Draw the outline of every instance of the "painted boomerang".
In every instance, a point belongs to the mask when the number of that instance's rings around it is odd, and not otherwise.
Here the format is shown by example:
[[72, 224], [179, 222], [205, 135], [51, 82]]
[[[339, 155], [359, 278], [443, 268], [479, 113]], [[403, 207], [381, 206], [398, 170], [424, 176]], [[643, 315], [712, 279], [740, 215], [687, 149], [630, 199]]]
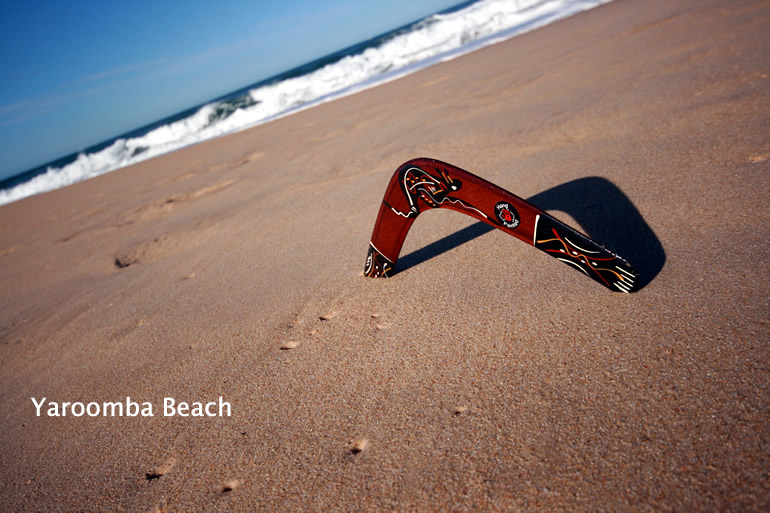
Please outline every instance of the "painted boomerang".
[[407, 161], [393, 175], [384, 196], [369, 246], [364, 275], [371, 277], [388, 277], [392, 272], [409, 229], [419, 213], [428, 208], [448, 208], [471, 216], [520, 239], [575, 268], [614, 291], [628, 293], [638, 290], [638, 274], [626, 260], [521, 198], [475, 175], [446, 163], [431, 159], [422, 158]]

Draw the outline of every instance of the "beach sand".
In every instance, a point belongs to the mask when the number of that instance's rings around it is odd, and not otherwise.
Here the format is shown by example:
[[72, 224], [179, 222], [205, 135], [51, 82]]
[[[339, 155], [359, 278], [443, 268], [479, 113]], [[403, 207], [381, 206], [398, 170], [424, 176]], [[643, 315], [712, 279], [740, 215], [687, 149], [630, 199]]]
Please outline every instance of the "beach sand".
[[[770, 506], [768, 275], [770, 135], [770, 5], [765, 1], [618, 1], [378, 87], [229, 136], [195, 145], [79, 184], [0, 207], [0, 508], [4, 511], [626, 511], [769, 510]], [[437, 158], [471, 171], [533, 202], [622, 254], [645, 275], [638, 294], [613, 293], [571, 268], [507, 235], [450, 210], [428, 211], [413, 225], [401, 254], [401, 272], [386, 280], [362, 277], [369, 239], [387, 182], [400, 163], [417, 156]], [[31, 398], [62, 402], [124, 401], [153, 403], [155, 417], [38, 417]], [[184, 401], [229, 401], [232, 417], [163, 417], [163, 397]]]

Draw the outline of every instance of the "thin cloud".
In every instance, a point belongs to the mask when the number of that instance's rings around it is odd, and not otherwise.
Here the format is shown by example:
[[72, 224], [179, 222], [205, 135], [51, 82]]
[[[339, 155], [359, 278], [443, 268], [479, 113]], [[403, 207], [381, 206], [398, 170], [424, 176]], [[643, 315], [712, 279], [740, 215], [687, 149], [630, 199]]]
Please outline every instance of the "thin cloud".
[[177, 76], [204, 66], [209, 63], [216, 60], [223, 59], [231, 55], [254, 49], [260, 38], [259, 35], [255, 35], [229, 43], [208, 49], [198, 53], [185, 56], [178, 59], [161, 68], [149, 72], [142, 77], [144, 79], [149, 79], [153, 80], [159, 77], [173, 76]]
[[23, 99], [7, 105], [0, 106], [0, 127], [5, 127], [20, 123], [24, 121], [38, 117], [50, 111], [61, 99], [57, 96], [46, 96], [42, 97]]
[[79, 84], [90, 82], [99, 81], [111, 77], [128, 74], [136, 71], [158, 66], [166, 62], [166, 59], [157, 59], [150, 61], [127, 65], [112, 69], [93, 74], [83, 77], [75, 82]]
[[[68, 84], [61, 84], [60, 88], [73, 88], [77, 90], [66, 93], [55, 93], [29, 98], [24, 98], [5, 105], [0, 105], [0, 127], [7, 127], [42, 116], [48, 113], [60, 104], [86, 97], [123, 84], [136, 78], [125, 76], [138, 71], [149, 70], [149, 74], [153, 72], [152, 68], [159, 68], [167, 59], [156, 59], [149, 61], [127, 65], [103, 71], [82, 77]], [[98, 82], [102, 83], [86, 89], [81, 87]], [[106, 79], [115, 79], [110, 81]]]
[[10, 126], [45, 115], [52, 110], [58, 105], [65, 102], [89, 96], [108, 88], [107, 84], [89, 89], [63, 94], [53, 94], [23, 99], [7, 105], [0, 106], [0, 127], [5, 127]]
[[0, 105], [0, 117], [8, 116], [17, 111], [22, 110], [29, 104], [29, 100], [20, 100], [13, 103], [5, 105]]

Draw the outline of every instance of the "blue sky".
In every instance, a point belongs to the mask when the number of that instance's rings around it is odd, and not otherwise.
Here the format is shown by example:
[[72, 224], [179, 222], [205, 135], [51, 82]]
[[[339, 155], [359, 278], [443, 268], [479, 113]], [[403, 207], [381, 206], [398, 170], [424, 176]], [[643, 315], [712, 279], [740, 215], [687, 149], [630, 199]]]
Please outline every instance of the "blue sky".
[[0, 0], [0, 147], [3, 153], [0, 163], [0, 180], [232, 91], [456, 4], [459, 0], [400, 0], [378, 1], [321, 0], [249, 1], [240, 0], [210, 1], [195, 0], [179, 1], [10, 1]]

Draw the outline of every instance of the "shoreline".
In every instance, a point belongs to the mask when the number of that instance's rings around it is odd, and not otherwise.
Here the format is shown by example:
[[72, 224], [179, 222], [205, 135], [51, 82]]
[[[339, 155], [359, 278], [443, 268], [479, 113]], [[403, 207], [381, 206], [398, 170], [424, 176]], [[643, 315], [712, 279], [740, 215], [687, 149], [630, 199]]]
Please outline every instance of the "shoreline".
[[[579, 12], [596, 7], [574, 7], [553, 11], [546, 10], [534, 19], [523, 19], [517, 24], [488, 35], [476, 38], [461, 46], [448, 49], [392, 70], [387, 70], [327, 92], [312, 91], [311, 86], [284, 89], [278, 98], [265, 99], [288, 103], [293, 95], [299, 103], [280, 111], [264, 113], [262, 117], [244, 123], [243, 118], [254, 117], [250, 112], [265, 102], [254, 96], [271, 95], [266, 89], [279, 86], [293, 80], [306, 80], [333, 65], [362, 56], [365, 50], [377, 52], [390, 36], [402, 32], [407, 28], [417, 29], [425, 18], [356, 44], [201, 104], [92, 145], [84, 150], [72, 153], [0, 181], [0, 185], [12, 183], [10, 188], [0, 187], [0, 206], [31, 196], [76, 183], [205, 141], [227, 136], [381, 85], [430, 67], [526, 33], [574, 14], [573, 8]], [[187, 127], [173, 140], [164, 140], [160, 145], [152, 143], [152, 134], [161, 129], [176, 131], [180, 122], [200, 124], [200, 116], [209, 117], [204, 126], [190, 132]], [[230, 126], [231, 115], [242, 120]], [[343, 75], [338, 71], [337, 80], [344, 80]], [[316, 95], [310, 99], [304, 98], [305, 94]], [[231, 113], [222, 117], [222, 110]], [[526, 12], [531, 6], [516, 13]], [[393, 55], [399, 60], [403, 55]], [[29, 178], [20, 182], [21, 177]]]

